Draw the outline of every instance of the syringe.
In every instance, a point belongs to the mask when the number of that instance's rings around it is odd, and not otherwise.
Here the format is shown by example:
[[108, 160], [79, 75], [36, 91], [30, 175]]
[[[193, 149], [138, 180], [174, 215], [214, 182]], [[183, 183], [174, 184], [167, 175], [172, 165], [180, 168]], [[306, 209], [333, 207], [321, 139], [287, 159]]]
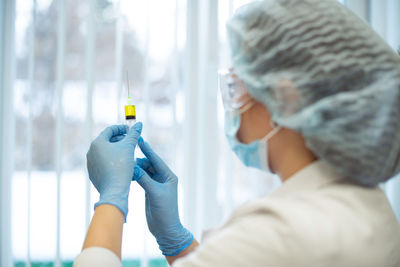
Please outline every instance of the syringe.
[[136, 118], [135, 105], [132, 105], [131, 102], [130, 92], [129, 88], [129, 84], [128, 71], [127, 73], [127, 81], [128, 97], [127, 104], [125, 107], [125, 114], [126, 124], [130, 127], [132, 127], [136, 122]]

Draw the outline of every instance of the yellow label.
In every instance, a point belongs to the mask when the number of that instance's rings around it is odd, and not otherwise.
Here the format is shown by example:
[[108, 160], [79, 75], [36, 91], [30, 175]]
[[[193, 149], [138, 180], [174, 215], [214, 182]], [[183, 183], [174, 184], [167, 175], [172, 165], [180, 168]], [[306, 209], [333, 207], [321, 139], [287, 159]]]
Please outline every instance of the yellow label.
[[129, 105], [125, 106], [125, 116], [136, 116], [135, 107], [134, 105]]

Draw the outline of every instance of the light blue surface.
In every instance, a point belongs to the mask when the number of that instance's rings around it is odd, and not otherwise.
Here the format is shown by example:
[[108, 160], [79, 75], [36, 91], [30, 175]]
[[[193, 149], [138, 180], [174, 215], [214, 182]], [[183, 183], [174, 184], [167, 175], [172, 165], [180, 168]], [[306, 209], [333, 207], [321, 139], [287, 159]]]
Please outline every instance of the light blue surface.
[[400, 224], [400, 175], [396, 175], [398, 176], [388, 181], [386, 185], [386, 193], [391, 204], [394, 212]]
[[235, 72], [245, 83], [253, 97], [265, 104], [275, 121], [280, 125], [301, 132], [305, 138], [307, 146], [321, 159], [333, 166], [341, 175], [366, 186], [374, 186], [389, 179], [400, 172], [400, 61], [400, 57], [361, 19], [335, 0], [322, 1], [318, 0], [290, 1], [257, 1], [239, 9], [227, 26]]
[[[136, 164], [134, 158], [134, 150], [136, 146], [142, 130], [142, 123], [138, 122], [130, 130], [127, 125], [116, 125], [108, 127], [93, 141], [87, 154], [87, 165], [89, 177], [95, 187], [100, 194], [100, 200], [95, 204], [95, 208], [100, 205], [105, 204], [110, 204], [119, 208], [125, 214], [125, 221], [128, 211], [128, 199], [131, 181], [133, 176], [133, 169]], [[115, 138], [122, 137], [126, 134], [125, 138]]]
[[146, 192], [146, 216], [148, 227], [150, 231], [156, 239], [160, 249], [165, 256], [173, 256], [177, 255], [191, 244], [193, 240], [193, 235], [181, 223], [178, 210], [178, 199], [177, 192], [178, 178], [152, 149], [141, 137], [138, 144], [146, 158], [141, 159], [137, 158], [137, 165], [134, 171], [134, 178]]
[[248, 167], [253, 167], [267, 172], [272, 173], [269, 167], [268, 150], [268, 140], [276, 134], [279, 130], [279, 128], [274, 128], [263, 138], [254, 141], [248, 144], [241, 143], [237, 138], [237, 133], [240, 127], [241, 119], [241, 112], [237, 111], [226, 111], [224, 118], [225, 123], [224, 128], [226, 137], [231, 148], [244, 165]]
[[[2, 126], [3, 118], [3, 110], [2, 112], [3, 106], [3, 86], [2, 81], [4, 80], [3, 75], [3, 47], [4, 39], [3, 26], [4, 24], [3, 19], [4, 5], [4, 1], [0, 1], [0, 151], [3, 151], [2, 143], [3, 137], [3, 124]], [[3, 170], [2, 154], [0, 154], [0, 195], [2, 191], [2, 181], [3, 177], [1, 171], [2, 170]], [[2, 225], [3, 223], [1, 219], [0, 220], [0, 240], [4, 240], [2, 228], [3, 229]], [[3, 244], [4, 243], [0, 242], [0, 258], [2, 258], [2, 250]], [[3, 201], [0, 197], [0, 209], [3, 205]], [[0, 218], [4, 217], [3, 216], [1, 210], [0, 211]], [[1, 260], [0, 263], [1, 265]]]
[[14, 134], [13, 101], [13, 85], [15, 69], [14, 53], [15, 1], [9, 0], [2, 0], [0, 4], [0, 95], [0, 266], [5, 267], [12, 267], [11, 236], [11, 182], [12, 172], [14, 165], [14, 151], [13, 147], [14, 141]]
[[[2, 136], [3, 128], [2, 130], [3, 124], [2, 126], [3, 116], [3, 87], [3, 83], [2, 81], [4, 80], [3, 73], [3, 62], [4, 38], [4, 33], [3, 29], [4, 25], [3, 19], [4, 20], [3, 12], [4, 14], [4, 1], [0, 1], [0, 151], [3, 151], [2, 146]], [[0, 159], [0, 171], [2, 168], [2, 162]], [[0, 184], [0, 193], [1, 191], [1, 182]], [[0, 232], [0, 241], [1, 239], [1, 230]]]

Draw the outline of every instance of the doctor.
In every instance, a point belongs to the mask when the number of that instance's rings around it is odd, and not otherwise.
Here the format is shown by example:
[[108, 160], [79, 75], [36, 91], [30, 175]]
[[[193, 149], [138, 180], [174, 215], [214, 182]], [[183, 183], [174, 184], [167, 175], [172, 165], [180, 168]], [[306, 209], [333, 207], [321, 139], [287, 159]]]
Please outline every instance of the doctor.
[[[255, 200], [237, 209], [228, 220], [200, 245], [188, 229], [181, 224], [178, 213], [177, 194], [178, 178], [141, 137], [142, 124], [138, 123], [129, 129], [125, 126], [112, 126], [106, 129], [93, 141], [87, 156], [89, 177], [100, 194], [100, 200], [95, 205], [95, 212], [81, 253], [75, 261], [75, 266], [120, 266], [122, 229], [128, 210], [129, 187], [133, 177], [146, 192], [146, 216], [149, 229], [169, 263], [175, 266], [363, 266], [400, 267], [400, 227], [384, 193], [377, 185], [400, 173], [400, 58], [360, 19], [335, 0], [268, 0], [254, 2], [239, 9], [227, 25], [232, 55], [233, 68], [220, 73], [220, 84], [225, 110], [225, 132], [232, 149], [245, 165], [277, 174], [283, 181], [282, 187], [269, 196]], [[133, 154], [137, 143], [146, 157], [134, 161]]]

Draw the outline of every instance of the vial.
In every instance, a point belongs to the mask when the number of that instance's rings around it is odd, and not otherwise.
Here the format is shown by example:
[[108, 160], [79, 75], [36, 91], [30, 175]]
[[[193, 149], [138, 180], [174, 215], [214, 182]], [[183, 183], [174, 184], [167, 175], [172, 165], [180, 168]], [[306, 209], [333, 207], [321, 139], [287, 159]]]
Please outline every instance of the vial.
[[130, 129], [136, 122], [136, 118], [135, 105], [132, 105], [130, 100], [131, 100], [129, 96], [128, 98], [128, 105], [125, 106], [125, 119], [126, 123], [129, 127]]

